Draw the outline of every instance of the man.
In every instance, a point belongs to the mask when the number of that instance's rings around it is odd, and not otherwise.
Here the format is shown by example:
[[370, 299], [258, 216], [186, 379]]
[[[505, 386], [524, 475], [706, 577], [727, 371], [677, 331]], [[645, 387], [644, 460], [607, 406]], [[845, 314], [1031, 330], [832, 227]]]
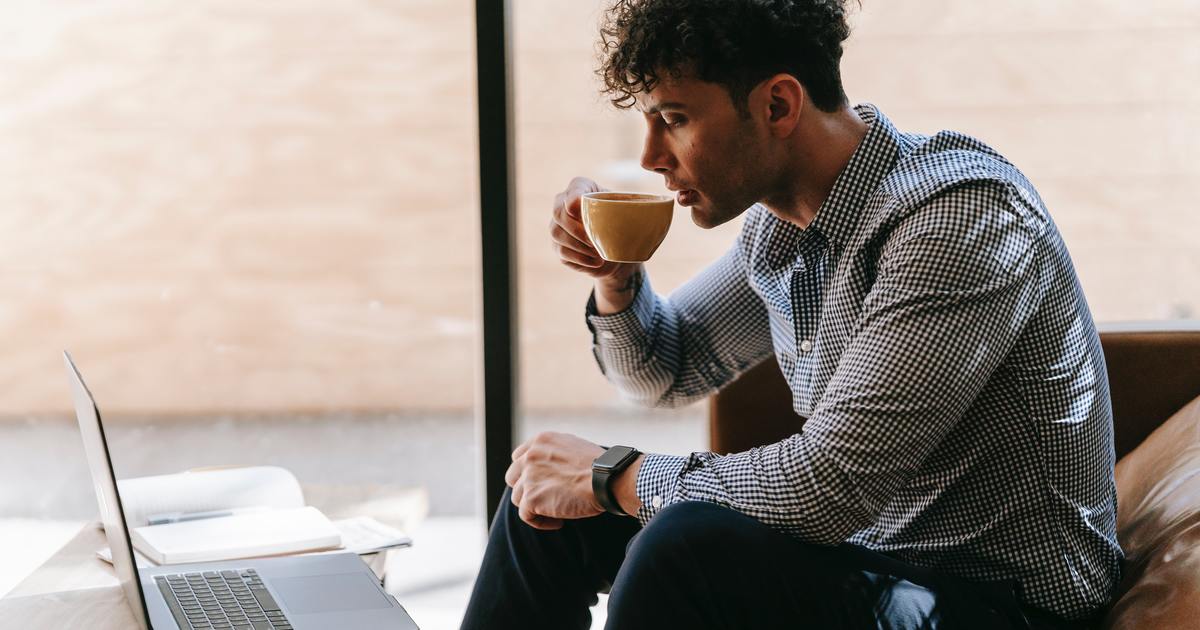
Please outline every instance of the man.
[[610, 591], [608, 624], [612, 628], [1073, 627], [1085, 625], [1109, 599], [1120, 576], [1121, 551], [1116, 541], [1111, 413], [1105, 367], [1094, 324], [1065, 246], [1034, 188], [1012, 164], [977, 140], [949, 131], [929, 137], [900, 133], [873, 105], [849, 106], [840, 82], [841, 43], [848, 35], [842, 3], [831, 0], [621, 0], [607, 12], [602, 32], [602, 76], [615, 104], [640, 110], [648, 127], [641, 165], [661, 175], [701, 228], [745, 215], [741, 234], [726, 254], [666, 299], [654, 294], [642, 265], [601, 261], [579, 223], [579, 196], [599, 186], [578, 178], [556, 199], [550, 235], [563, 264], [596, 279], [587, 317], [600, 367], [623, 394], [648, 405], [681, 405], [709, 395], [773, 352], [793, 392], [795, 411], [808, 419], [802, 432], [777, 443], [726, 456], [642, 454], [627, 448], [606, 449], [573, 435], [544, 433], [518, 447], [506, 479], [512, 490], [498, 512], [463, 627], [587, 628], [597, 592]]

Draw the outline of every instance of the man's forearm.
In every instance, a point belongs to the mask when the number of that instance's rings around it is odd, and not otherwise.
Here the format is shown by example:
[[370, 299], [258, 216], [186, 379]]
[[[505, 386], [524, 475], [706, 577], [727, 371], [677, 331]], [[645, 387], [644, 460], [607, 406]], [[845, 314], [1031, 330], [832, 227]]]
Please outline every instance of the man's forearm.
[[637, 294], [643, 282], [643, 266], [639, 264], [631, 268], [631, 273], [598, 279], [595, 286], [595, 301], [598, 315], [609, 315], [621, 312], [628, 308]]

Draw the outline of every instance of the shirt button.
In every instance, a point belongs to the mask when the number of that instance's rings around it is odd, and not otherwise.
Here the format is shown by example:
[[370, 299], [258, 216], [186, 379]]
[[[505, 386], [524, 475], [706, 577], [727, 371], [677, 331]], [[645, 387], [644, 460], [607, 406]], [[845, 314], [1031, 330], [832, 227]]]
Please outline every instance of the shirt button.
[[614, 333], [608, 331], [604, 331], [600, 333], [600, 337], [605, 340], [611, 340], [615, 338]]
[[661, 508], [662, 504], [663, 504], [663, 500], [661, 496], [656, 495], [652, 497], [651, 502], [652, 507], [656, 509]]
[[809, 352], [812, 348], [812, 344], [810, 340], [804, 340], [800, 346], [801, 351], [805, 352]]

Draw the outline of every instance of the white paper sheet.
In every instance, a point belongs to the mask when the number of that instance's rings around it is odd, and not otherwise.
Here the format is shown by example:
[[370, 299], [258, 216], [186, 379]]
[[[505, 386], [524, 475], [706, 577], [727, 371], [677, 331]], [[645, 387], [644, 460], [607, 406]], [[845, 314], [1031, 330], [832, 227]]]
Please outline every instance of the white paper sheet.
[[[338, 551], [352, 551], [361, 555], [369, 554], [389, 549], [409, 547], [413, 544], [411, 538], [399, 530], [384, 524], [371, 517], [355, 517], [333, 521], [333, 525], [342, 534], [342, 546]], [[139, 568], [157, 566], [135, 549], [135, 554]], [[110, 564], [112, 563], [111, 552], [107, 546], [96, 551], [96, 556]]]

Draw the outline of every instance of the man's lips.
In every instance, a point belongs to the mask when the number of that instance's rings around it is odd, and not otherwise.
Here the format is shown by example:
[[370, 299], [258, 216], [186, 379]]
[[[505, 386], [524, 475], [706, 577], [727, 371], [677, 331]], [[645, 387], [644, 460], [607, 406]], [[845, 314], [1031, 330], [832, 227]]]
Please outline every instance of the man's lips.
[[676, 199], [677, 203], [682, 206], [688, 206], [693, 205], [699, 201], [699, 194], [697, 191], [690, 189], [682, 189], [677, 192]]
[[676, 202], [682, 206], [689, 206], [694, 205], [699, 202], [700, 196], [698, 190], [686, 188], [668, 179], [665, 183], [667, 189], [676, 193]]

